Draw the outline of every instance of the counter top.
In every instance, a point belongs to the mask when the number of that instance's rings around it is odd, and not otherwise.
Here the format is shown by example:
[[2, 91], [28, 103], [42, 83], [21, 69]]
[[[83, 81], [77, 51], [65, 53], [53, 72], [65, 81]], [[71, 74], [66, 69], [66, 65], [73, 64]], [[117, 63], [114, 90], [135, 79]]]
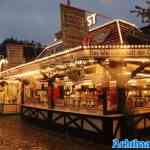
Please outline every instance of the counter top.
[[48, 108], [48, 106], [44, 106], [43, 104], [43, 106], [38, 104], [34, 105], [36, 104], [23, 104], [22, 106], [27, 108], [44, 110], [56, 112], [71, 113], [71, 114], [84, 115], [94, 117], [120, 117], [124, 115], [120, 114], [113, 114], [105, 115], [101, 112], [103, 111], [95, 112], [94, 112], [86, 110], [74, 110], [67, 108], [62, 108], [64, 107], [60, 108]]

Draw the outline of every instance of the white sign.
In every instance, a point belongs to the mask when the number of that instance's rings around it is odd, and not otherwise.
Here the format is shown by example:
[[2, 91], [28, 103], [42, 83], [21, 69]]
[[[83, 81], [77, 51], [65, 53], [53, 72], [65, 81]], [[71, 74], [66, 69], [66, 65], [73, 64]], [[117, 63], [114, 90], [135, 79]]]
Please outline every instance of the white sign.
[[87, 17], [87, 23], [88, 27], [89, 27], [96, 24], [96, 13], [95, 13], [93, 14], [92, 14], [88, 16]]

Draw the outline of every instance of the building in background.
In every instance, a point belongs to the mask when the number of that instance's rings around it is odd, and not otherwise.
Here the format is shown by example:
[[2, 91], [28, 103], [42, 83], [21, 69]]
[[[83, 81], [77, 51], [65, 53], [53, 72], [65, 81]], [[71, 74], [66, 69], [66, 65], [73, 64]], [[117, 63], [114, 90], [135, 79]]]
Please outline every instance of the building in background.
[[7, 64], [2, 64], [1, 71], [17, 66], [21, 64], [26, 63], [35, 59], [41, 52], [44, 48], [40, 43], [31, 42], [23, 41], [18, 41], [12, 38], [6, 40], [0, 44], [0, 55], [7, 60]]
[[[42, 111], [50, 111], [55, 115], [61, 114], [55, 118], [50, 115], [51, 120], [66, 127], [74, 127], [104, 134], [106, 136], [104, 140], [112, 142], [112, 138], [122, 138], [125, 131], [124, 120], [114, 118], [115, 113], [123, 113], [124, 106], [128, 106], [129, 109], [135, 113], [135, 121], [136, 129], [145, 129], [150, 126], [149, 119], [145, 114], [149, 114], [150, 104], [150, 39], [140, 29], [130, 22], [118, 19], [110, 21], [102, 25], [96, 27], [92, 26], [89, 29], [88, 25], [95, 24], [95, 14], [85, 17], [84, 13], [78, 9], [68, 6], [61, 5], [61, 17], [66, 20], [61, 27], [61, 29], [56, 35], [56, 39], [52, 42], [38, 55], [34, 61], [0, 72], [0, 83], [1, 88], [0, 95], [2, 102], [3, 109], [2, 113], [20, 112], [20, 108], [22, 108], [22, 112], [25, 116], [45, 120], [49, 116]], [[9, 55], [14, 56], [14, 54], [23, 58], [18, 60], [15, 65], [18, 63], [28, 62], [26, 58], [31, 61], [33, 57], [30, 59], [23, 52], [25, 45], [19, 45], [15, 47], [12, 45], [5, 50], [9, 50], [8, 54], [4, 51], [2, 51], [6, 58], [12, 59]], [[102, 117], [99, 123], [97, 121], [98, 117]], [[141, 115], [142, 119], [137, 118], [137, 115]], [[29, 53], [29, 56], [36, 56], [36, 55]], [[17, 52], [13, 49], [17, 49], [21, 52]], [[27, 52], [32, 52], [29, 48]], [[79, 121], [81, 121], [81, 126], [79, 125]], [[109, 122], [108, 118], [107, 114], [109, 114]], [[73, 122], [75, 126], [71, 126]], [[62, 121], [56, 119], [60, 118]], [[78, 18], [77, 22], [74, 21]]]

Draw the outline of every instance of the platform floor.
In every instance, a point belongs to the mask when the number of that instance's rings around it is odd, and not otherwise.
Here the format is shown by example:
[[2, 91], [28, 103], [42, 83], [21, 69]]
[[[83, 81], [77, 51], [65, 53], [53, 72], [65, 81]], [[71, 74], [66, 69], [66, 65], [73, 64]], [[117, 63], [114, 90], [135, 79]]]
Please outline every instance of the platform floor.
[[102, 144], [99, 144], [89, 140], [77, 137], [73, 137], [69, 135], [64, 133], [60, 133], [39, 127], [29, 122], [25, 121], [20, 118], [20, 116], [2, 116], [1, 114], [0, 119], [0, 150], [97, 150], [102, 149], [104, 150], [111, 149], [110, 147]]

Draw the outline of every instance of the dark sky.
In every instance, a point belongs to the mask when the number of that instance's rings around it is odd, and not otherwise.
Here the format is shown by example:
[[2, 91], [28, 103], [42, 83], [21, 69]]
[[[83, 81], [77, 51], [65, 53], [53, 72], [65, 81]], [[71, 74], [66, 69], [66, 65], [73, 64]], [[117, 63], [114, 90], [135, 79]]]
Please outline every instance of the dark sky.
[[[0, 42], [2, 42], [5, 38], [13, 36], [19, 40], [27, 40], [31, 41], [32, 40], [37, 41], [43, 43], [47, 43], [53, 39], [53, 34], [59, 30], [59, 22], [60, 18], [59, 13], [59, 4], [64, 1], [66, 0], [0, 0]], [[136, 16], [130, 14], [129, 11], [134, 8], [134, 5], [140, 3], [138, 4], [144, 5], [141, 3], [145, 0], [72, 0], [72, 5], [85, 9], [98, 12], [114, 18], [120, 18], [128, 20], [134, 23], [139, 26], [141, 26], [140, 21], [140, 20], [135, 17]]]

